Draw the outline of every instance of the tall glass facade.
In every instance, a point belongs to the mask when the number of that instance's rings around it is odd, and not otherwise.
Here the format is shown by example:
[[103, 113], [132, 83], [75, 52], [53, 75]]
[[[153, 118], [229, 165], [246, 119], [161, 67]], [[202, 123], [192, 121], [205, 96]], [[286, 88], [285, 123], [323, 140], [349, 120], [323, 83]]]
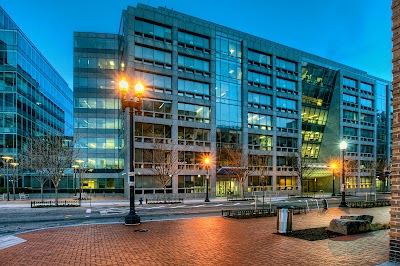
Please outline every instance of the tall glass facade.
[[[42, 136], [50, 134], [71, 137], [73, 120], [72, 111], [72, 91], [65, 81], [24, 34], [0, 6], [0, 156], [9, 156], [18, 162], [27, 137]], [[18, 187], [40, 187], [39, 182], [33, 177], [27, 175], [18, 180]], [[62, 185], [69, 187], [67, 178]], [[0, 181], [0, 186], [4, 185], [3, 177]], [[47, 183], [45, 188], [51, 185]]]

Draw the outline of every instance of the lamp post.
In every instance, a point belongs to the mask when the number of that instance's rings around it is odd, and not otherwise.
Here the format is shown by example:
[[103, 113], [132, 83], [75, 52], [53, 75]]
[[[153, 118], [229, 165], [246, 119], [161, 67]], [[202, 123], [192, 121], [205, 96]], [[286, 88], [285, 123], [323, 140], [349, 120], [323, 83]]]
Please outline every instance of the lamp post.
[[205, 202], [210, 202], [209, 197], [209, 192], [208, 194], [209, 188], [209, 173], [210, 159], [211, 158], [207, 157], [204, 159], [204, 163], [205, 165], [207, 170], [206, 181], [206, 195]]
[[[16, 200], [16, 196], [15, 185], [16, 180], [15, 176], [17, 175], [18, 176], [18, 171], [17, 166], [20, 164], [16, 162], [11, 162], [10, 165], [14, 168], [12, 177], [13, 193], [13, 200]], [[18, 177], [17, 178], [18, 181]]]
[[10, 195], [9, 190], [9, 162], [14, 159], [13, 158], [9, 156], [2, 156], [1, 158], [5, 161], [6, 165], [6, 185], [7, 201], [9, 201], [10, 200], [9, 195]]
[[342, 178], [341, 191], [341, 195], [342, 199], [340, 204], [339, 207], [348, 207], [347, 202], [346, 204], [345, 193], [345, 167], [344, 163], [345, 163], [344, 157], [345, 155], [345, 151], [348, 145], [346, 141], [342, 141], [340, 144], [340, 149], [342, 152]]
[[122, 101], [122, 111], [125, 112], [125, 108], [129, 108], [130, 130], [129, 134], [130, 146], [129, 152], [130, 164], [129, 162], [130, 167], [129, 174], [128, 173], [129, 179], [130, 201], [130, 210], [128, 214], [125, 218], [125, 225], [134, 225], [140, 223], [140, 218], [135, 211], [135, 180], [134, 171], [135, 167], [134, 152], [135, 152], [134, 147], [134, 117], [135, 109], [138, 110], [140, 109], [142, 95], [144, 91], [144, 87], [142, 83], [138, 82], [135, 86], [135, 95], [128, 100], [127, 98], [127, 94], [129, 87], [129, 83], [124, 77], [119, 83], [119, 88], [122, 94], [121, 103]]
[[334, 189], [335, 181], [335, 170], [334, 170], [336, 166], [337, 165], [333, 164], [331, 165], [332, 171], [332, 196], [335, 196], [335, 187]]
[[[82, 173], [83, 169], [80, 169], [79, 172], [79, 206], [81, 206], [82, 196]], [[82, 160], [76, 160], [76, 161], [78, 164], [79, 165], [75, 168], [80, 168], [82, 163], [85, 161]]]
[[76, 189], [76, 178], [77, 168], [80, 166], [76, 165], [72, 165], [72, 166], [74, 170], [74, 177], [73, 182], [74, 196], [78, 195], [77, 194]]

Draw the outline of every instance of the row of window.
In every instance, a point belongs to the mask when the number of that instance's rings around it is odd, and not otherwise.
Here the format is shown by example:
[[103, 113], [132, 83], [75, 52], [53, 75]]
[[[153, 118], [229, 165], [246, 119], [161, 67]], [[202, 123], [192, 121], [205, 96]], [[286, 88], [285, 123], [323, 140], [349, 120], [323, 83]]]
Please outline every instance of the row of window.
[[[262, 129], [265, 130], [272, 130], [272, 117], [273, 116], [254, 113], [248, 113], [248, 122], [249, 126]], [[296, 119], [280, 117], [276, 117], [276, 127], [286, 129], [297, 129], [297, 121]]]
[[[346, 102], [353, 104], [358, 104], [357, 99], [359, 97], [343, 93], [343, 101]], [[361, 97], [360, 100], [360, 105], [364, 107], [371, 108], [373, 108], [373, 100], [367, 99]]]
[[[343, 77], [343, 85], [347, 87], [356, 88], [357, 88], [357, 81], [346, 77]], [[367, 83], [361, 82], [359, 84], [361, 90], [372, 93], [373, 91], [373, 85]]]
[[347, 110], [344, 110], [343, 113], [343, 118], [347, 120], [349, 120], [349, 122], [357, 122], [359, 121], [358, 117], [360, 116], [360, 120], [361, 122], [370, 123], [374, 123], [374, 115], [367, 114], [363, 113], [358, 114], [358, 112], [351, 111]]
[[78, 128], [99, 129], [120, 129], [121, 127], [121, 121], [120, 119], [110, 118], [75, 118], [74, 121], [74, 128]]
[[121, 149], [122, 147], [122, 142], [120, 139], [116, 138], [77, 138], [76, 148], [91, 149]]
[[[349, 127], [343, 127], [343, 134], [346, 136], [358, 136], [358, 130], [357, 128]], [[373, 139], [374, 137], [374, 131], [372, 130], [362, 129], [360, 130], [361, 134], [361, 137], [366, 138]]]

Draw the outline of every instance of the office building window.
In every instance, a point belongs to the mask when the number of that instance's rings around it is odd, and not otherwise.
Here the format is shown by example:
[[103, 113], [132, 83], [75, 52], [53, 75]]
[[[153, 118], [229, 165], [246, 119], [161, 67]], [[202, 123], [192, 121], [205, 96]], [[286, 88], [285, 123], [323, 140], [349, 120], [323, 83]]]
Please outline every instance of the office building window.
[[357, 122], [358, 120], [358, 113], [356, 112], [345, 110], [343, 112], [343, 118], [348, 121], [345, 122]]
[[272, 149], [272, 136], [268, 135], [264, 135], [254, 134], [249, 133], [248, 136], [248, 145], [249, 149], [260, 150], [266, 150], [271, 151]]
[[141, 123], [137, 122], [139, 123], [135, 123], [135, 137], [136, 141], [144, 142], [149, 143], [154, 143], [155, 138], [156, 139], [160, 140], [161, 139], [170, 139], [171, 137], [171, 126], [158, 124]]
[[260, 66], [261, 67], [266, 68], [271, 66], [271, 56], [266, 54], [249, 49], [248, 52], [248, 63], [254, 65]]
[[276, 67], [280, 69], [287, 70], [293, 72], [297, 72], [297, 63], [284, 59], [280, 58], [277, 58], [276, 61]]
[[366, 153], [373, 154], [374, 152], [374, 146], [370, 145], [361, 145], [360, 148], [360, 152], [362, 153]]
[[271, 76], [264, 74], [256, 72], [250, 71], [248, 71], [248, 85], [256, 87], [266, 88], [269, 87], [271, 88]]
[[361, 82], [360, 84], [360, 88], [363, 92], [364, 91], [372, 93], [373, 91], [373, 86], [370, 84], [366, 84], [368, 83]]
[[289, 99], [277, 97], [276, 100], [276, 102], [277, 110], [283, 112], [287, 112], [296, 111], [297, 113], [297, 101]]
[[168, 94], [172, 94], [172, 78], [169, 76], [160, 75], [136, 70], [135, 75], [136, 79], [142, 81], [143, 84], [146, 88], [146, 90], [150, 90], [155, 92]]
[[93, 78], [77, 77], [79, 78], [74, 78], [74, 86], [75, 88], [90, 89], [114, 89], [115, 84], [115, 80], [111, 79], [103, 78]]
[[118, 99], [95, 98], [94, 98], [75, 98], [74, 101], [74, 108], [85, 109], [116, 109], [116, 110], [120, 109], [120, 102], [122, 102]]
[[120, 129], [121, 125], [121, 121], [120, 119], [110, 118], [75, 118], [74, 121], [74, 128], [78, 128], [99, 129]]
[[135, 45], [135, 61], [141, 63], [148, 64], [165, 68], [169, 69], [172, 68], [171, 57], [171, 52], [156, 49], [138, 45]]
[[298, 146], [298, 140], [296, 138], [284, 137], [278, 136], [276, 146], [278, 147], [282, 147], [297, 148]]
[[298, 122], [297, 119], [287, 118], [281, 117], [277, 117], [276, 120], [276, 126], [278, 131], [289, 132], [297, 132], [297, 126]]
[[369, 114], [361, 113], [361, 122], [368, 123], [374, 123], [374, 116]]
[[118, 65], [118, 61], [112, 58], [113, 59], [102, 58], [98, 58], [92, 57], [94, 58], [86, 57], [75, 57], [74, 62], [74, 67], [80, 68], [93, 69], [117, 69]]
[[361, 105], [364, 109], [365, 107], [368, 108], [373, 108], [373, 101], [368, 99], [362, 98], [361, 99]]
[[204, 51], [202, 52], [210, 53], [210, 43], [209, 38], [192, 33], [185, 32], [179, 29], [178, 34], [178, 45], [182, 47], [190, 48], [194, 50]]
[[375, 138], [374, 137], [374, 131], [372, 130], [361, 129], [361, 137], [371, 139]]
[[143, 116], [161, 118], [167, 119], [171, 119], [172, 118], [171, 109], [172, 104], [171, 101], [156, 100], [145, 98], [147, 99], [143, 99], [141, 111], [143, 115]]
[[183, 145], [190, 145], [205, 146], [209, 146], [210, 138], [210, 130], [208, 129], [195, 128], [187, 127], [178, 127], [178, 144]]
[[358, 132], [357, 128], [348, 127], [344, 127], [343, 130], [343, 134], [344, 136], [357, 137], [358, 133]]
[[203, 83], [195, 81], [188, 80], [182, 79], [178, 79], [178, 94], [179, 96], [183, 96], [200, 99], [205, 99], [209, 100], [210, 98], [210, 85], [207, 83]]
[[344, 92], [343, 97], [343, 101], [346, 102], [354, 104], [357, 104], [357, 97], [352, 95], [346, 94]]
[[249, 107], [253, 107], [258, 108], [272, 110], [272, 96], [268, 95], [261, 94], [252, 92], [248, 92], [248, 103]]
[[206, 76], [210, 76], [210, 70], [209, 66], [210, 64], [209, 62], [205, 60], [187, 56], [182, 55], [178, 55], [178, 70], [190, 73], [193, 73], [202, 75]]
[[347, 87], [356, 88], [356, 80], [351, 79], [346, 77], [343, 77], [343, 85]]
[[297, 91], [297, 82], [290, 80], [288, 80], [280, 78], [276, 78], [276, 86], [278, 89], [282, 89], [292, 91]]
[[148, 38], [153, 38], [157, 40], [164, 41], [168, 43], [171, 43], [171, 28], [167, 26], [162, 25], [147, 21], [141, 20], [140, 18], [136, 18], [135, 21], [135, 34], [141, 36]]
[[102, 149], [113, 150], [117, 150], [122, 148], [122, 142], [117, 138], [77, 138], [76, 148], [81, 149], [79, 148], [86, 149]]
[[251, 128], [256, 128], [264, 130], [272, 130], [272, 116], [270, 116], [262, 114], [252, 113], [248, 113], [248, 126]]
[[210, 123], [210, 107], [206, 106], [188, 104], [184, 103], [178, 103], [178, 119], [180, 120], [193, 121], [206, 123]]

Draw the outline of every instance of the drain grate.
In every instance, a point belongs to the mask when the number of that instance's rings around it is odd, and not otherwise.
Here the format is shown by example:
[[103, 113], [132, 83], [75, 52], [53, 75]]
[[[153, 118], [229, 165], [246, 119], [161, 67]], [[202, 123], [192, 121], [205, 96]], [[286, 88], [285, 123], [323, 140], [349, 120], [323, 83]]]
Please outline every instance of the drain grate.
[[134, 230], [134, 232], [147, 232], [150, 230], [146, 229], [138, 229]]

